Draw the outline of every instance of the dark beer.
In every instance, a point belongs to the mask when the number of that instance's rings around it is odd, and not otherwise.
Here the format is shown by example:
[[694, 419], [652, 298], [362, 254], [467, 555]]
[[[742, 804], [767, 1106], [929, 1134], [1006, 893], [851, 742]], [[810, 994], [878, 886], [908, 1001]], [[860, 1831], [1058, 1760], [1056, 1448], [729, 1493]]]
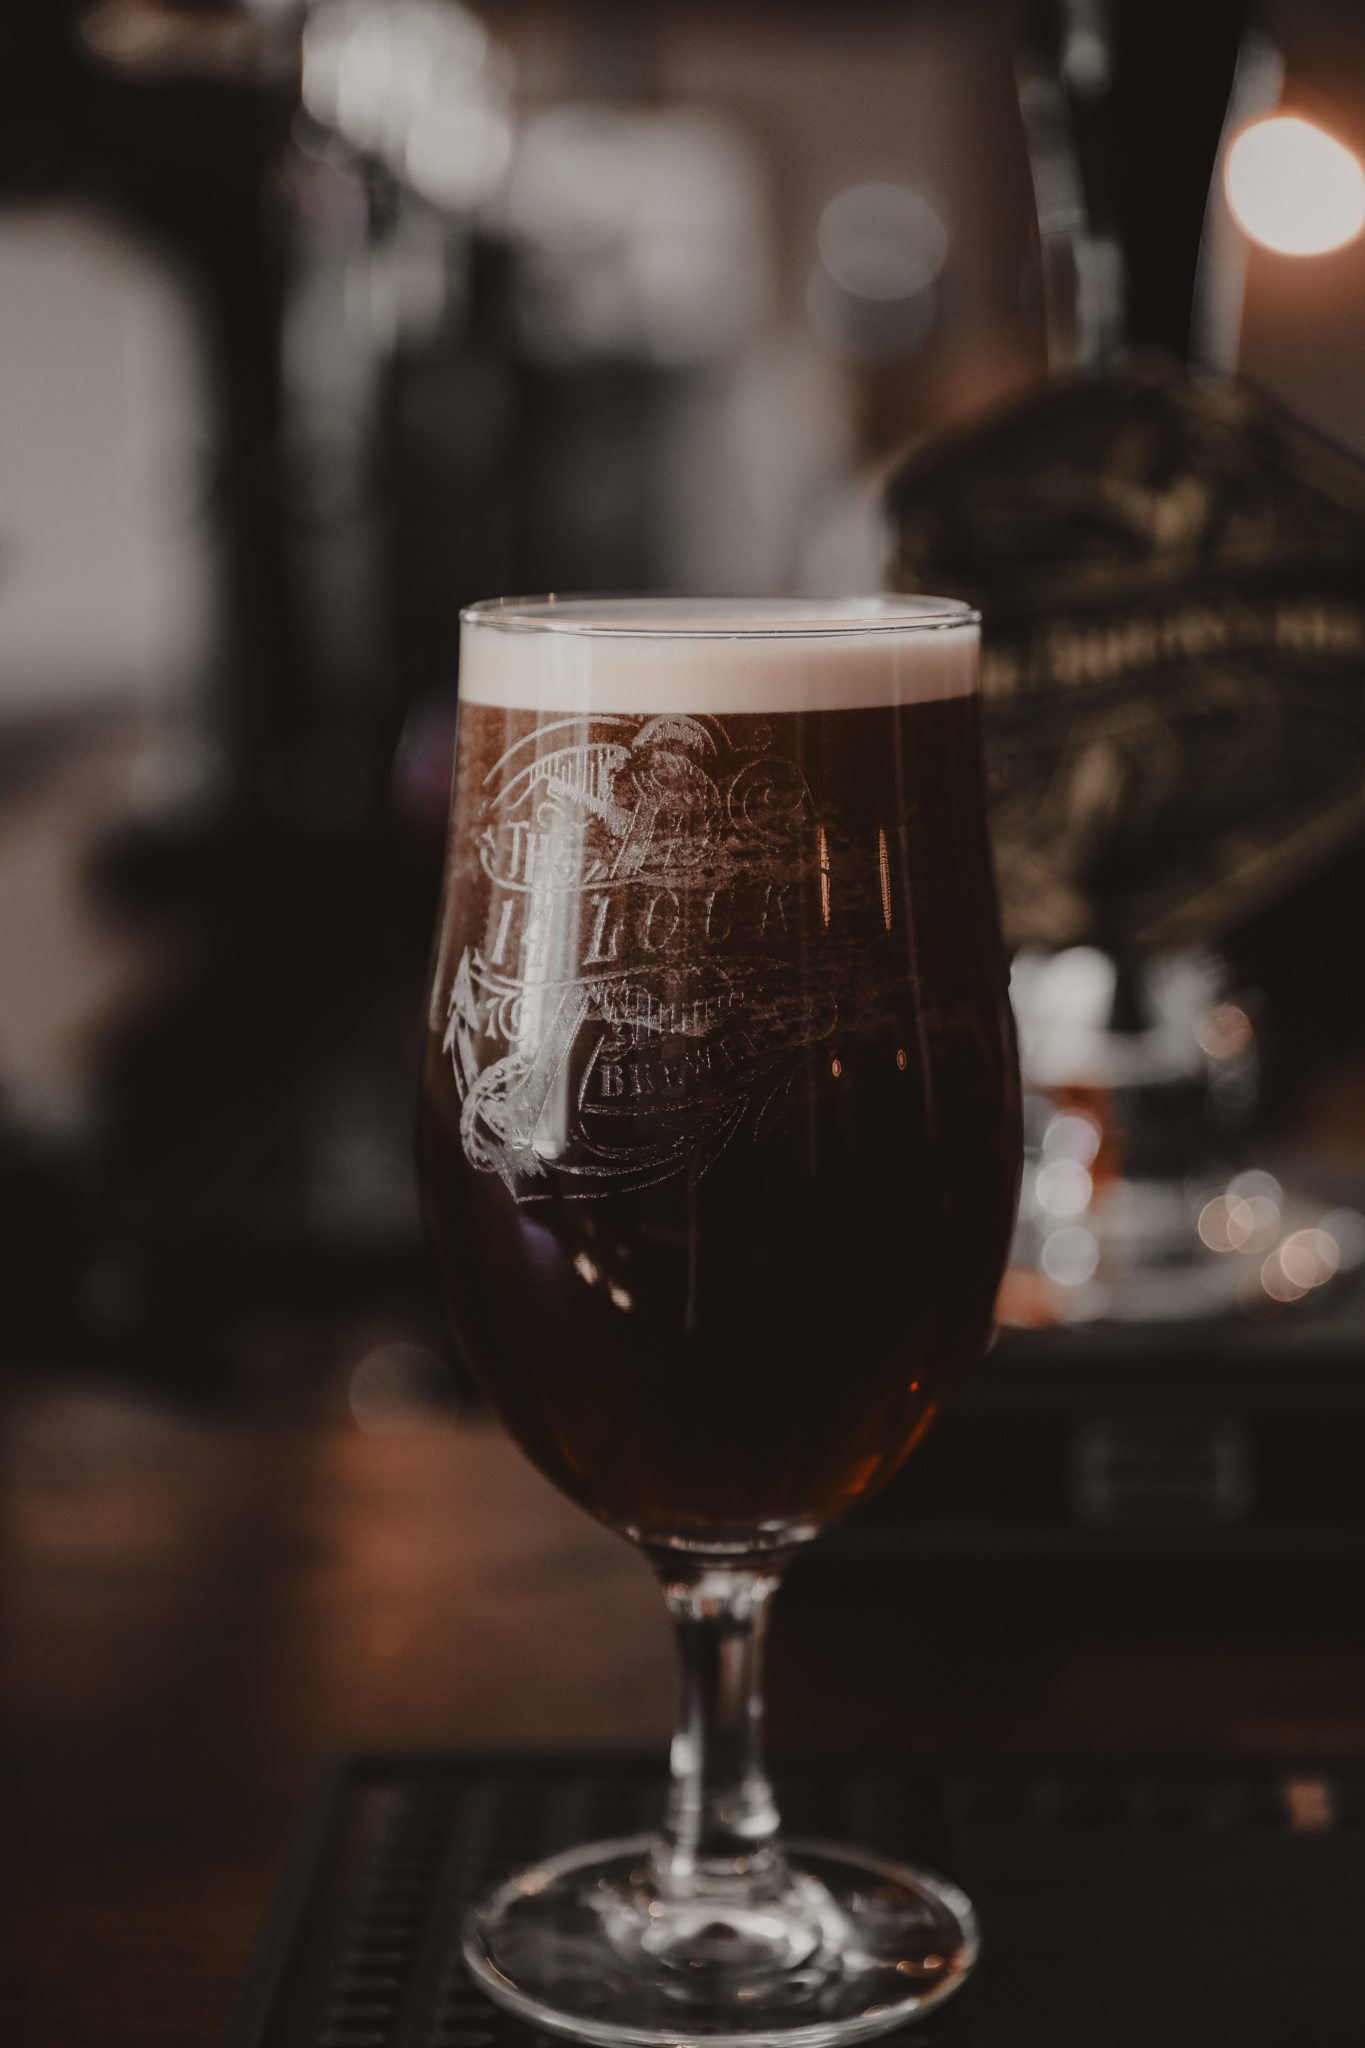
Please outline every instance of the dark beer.
[[818, 1525], [887, 1479], [918, 1440], [985, 1336], [1012, 1225], [1019, 1152], [1017, 1080], [982, 796], [974, 627], [958, 620], [912, 634], [743, 647], [715, 632], [659, 642], [626, 607], [619, 633], [564, 635], [552, 661], [494, 622], [467, 627], [448, 871], [425, 1050], [421, 1150], [426, 1207], [456, 1334], [493, 1407], [542, 1471], [602, 1519], [656, 1539], [722, 1540]]

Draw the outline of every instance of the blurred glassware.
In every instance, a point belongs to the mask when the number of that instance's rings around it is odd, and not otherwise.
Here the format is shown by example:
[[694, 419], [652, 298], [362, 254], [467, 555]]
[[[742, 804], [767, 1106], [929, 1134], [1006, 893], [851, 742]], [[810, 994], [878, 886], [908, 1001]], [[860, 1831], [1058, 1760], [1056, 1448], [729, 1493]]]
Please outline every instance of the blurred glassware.
[[454, 0], [324, 0], [308, 15], [302, 42], [302, 98], [309, 115], [357, 148], [382, 160], [394, 176], [436, 205], [460, 213], [482, 206], [499, 188], [511, 164], [514, 135], [510, 104], [512, 78], [509, 58], [474, 14]]
[[579, 103], [554, 107], [529, 122], [521, 139], [501, 218], [522, 252], [518, 307], [521, 342], [532, 360], [556, 363], [606, 355], [678, 368], [715, 362], [749, 340], [771, 310], [767, 186], [758, 158], [740, 128], [719, 113], [708, 109]]
[[[1260, 1312], [1297, 1302], [1365, 1263], [1365, 1218], [1260, 1169], [1220, 1163], [1220, 1148], [1249, 1130], [1257, 1108], [1259, 1069], [1255, 995], [1226, 993], [1226, 967], [1210, 956], [1176, 957], [1125, 971], [1098, 949], [1082, 947], [1050, 956], [1028, 951], [1016, 957], [1011, 985], [1025, 1085], [1025, 1159], [1018, 1227], [997, 1313], [1002, 1323], [1032, 1327], [1057, 1323], [1173, 1323]], [[1133, 1030], [1115, 1027], [1126, 1005]]]
[[1126, 273], [1123, 249], [1103, 200], [1103, 183], [1092, 146], [1085, 162], [1080, 138], [1094, 129], [1093, 106], [1109, 90], [1111, 64], [1104, 8], [1091, 4], [1066, 10], [1075, 17], [1053, 52], [1026, 37], [1018, 62], [1018, 97], [1037, 211], [1039, 272], [1050, 373], [1094, 369], [1120, 347], [1125, 339]]

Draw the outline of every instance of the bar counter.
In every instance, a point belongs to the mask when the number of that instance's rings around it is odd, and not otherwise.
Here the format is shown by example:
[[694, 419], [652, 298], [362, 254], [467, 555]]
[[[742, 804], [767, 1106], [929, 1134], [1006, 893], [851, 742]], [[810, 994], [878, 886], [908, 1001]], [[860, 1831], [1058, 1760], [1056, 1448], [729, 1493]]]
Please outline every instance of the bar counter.
[[[363, 1432], [339, 1402], [315, 1398], [272, 1412], [199, 1413], [109, 1381], [54, 1374], [6, 1381], [3, 1393], [3, 1656], [0, 1691], [4, 1863], [0, 2000], [4, 2038], [26, 2048], [204, 2048], [218, 2039], [310, 1779], [324, 1758], [349, 1748], [662, 1748], [669, 1728], [672, 1682], [667, 1624], [647, 1567], [627, 1546], [564, 1502], [487, 1420], [445, 1410], [413, 1415], [380, 1433]], [[1350, 1754], [1365, 1752], [1365, 1648], [1348, 1613], [1340, 1631], [1227, 1628], [1154, 1599], [1107, 1622], [1090, 1593], [1060, 1591], [1056, 1579], [946, 1562], [878, 1571], [812, 1560], [779, 1600], [770, 1670], [773, 1746], [903, 1755]]]

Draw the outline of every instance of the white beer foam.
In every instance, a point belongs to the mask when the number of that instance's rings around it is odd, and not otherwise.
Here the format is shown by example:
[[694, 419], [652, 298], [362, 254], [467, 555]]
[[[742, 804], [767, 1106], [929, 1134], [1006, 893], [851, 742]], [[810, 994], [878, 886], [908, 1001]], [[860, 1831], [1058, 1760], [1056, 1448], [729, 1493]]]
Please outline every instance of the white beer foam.
[[979, 627], [973, 612], [946, 599], [888, 598], [825, 604], [812, 601], [540, 602], [474, 609], [463, 616], [459, 694], [462, 703], [548, 713], [778, 713], [909, 705], [971, 695], [978, 690]]

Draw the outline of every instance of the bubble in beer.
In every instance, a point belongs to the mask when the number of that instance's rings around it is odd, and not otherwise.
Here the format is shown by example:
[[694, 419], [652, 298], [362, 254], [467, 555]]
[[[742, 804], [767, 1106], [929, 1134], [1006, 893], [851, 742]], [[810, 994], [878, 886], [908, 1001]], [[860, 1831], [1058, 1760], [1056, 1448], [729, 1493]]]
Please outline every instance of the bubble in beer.
[[902, 1048], [897, 1050], [896, 1057], [896, 1064], [898, 1069], [904, 1073], [908, 1064], [906, 1052]]

